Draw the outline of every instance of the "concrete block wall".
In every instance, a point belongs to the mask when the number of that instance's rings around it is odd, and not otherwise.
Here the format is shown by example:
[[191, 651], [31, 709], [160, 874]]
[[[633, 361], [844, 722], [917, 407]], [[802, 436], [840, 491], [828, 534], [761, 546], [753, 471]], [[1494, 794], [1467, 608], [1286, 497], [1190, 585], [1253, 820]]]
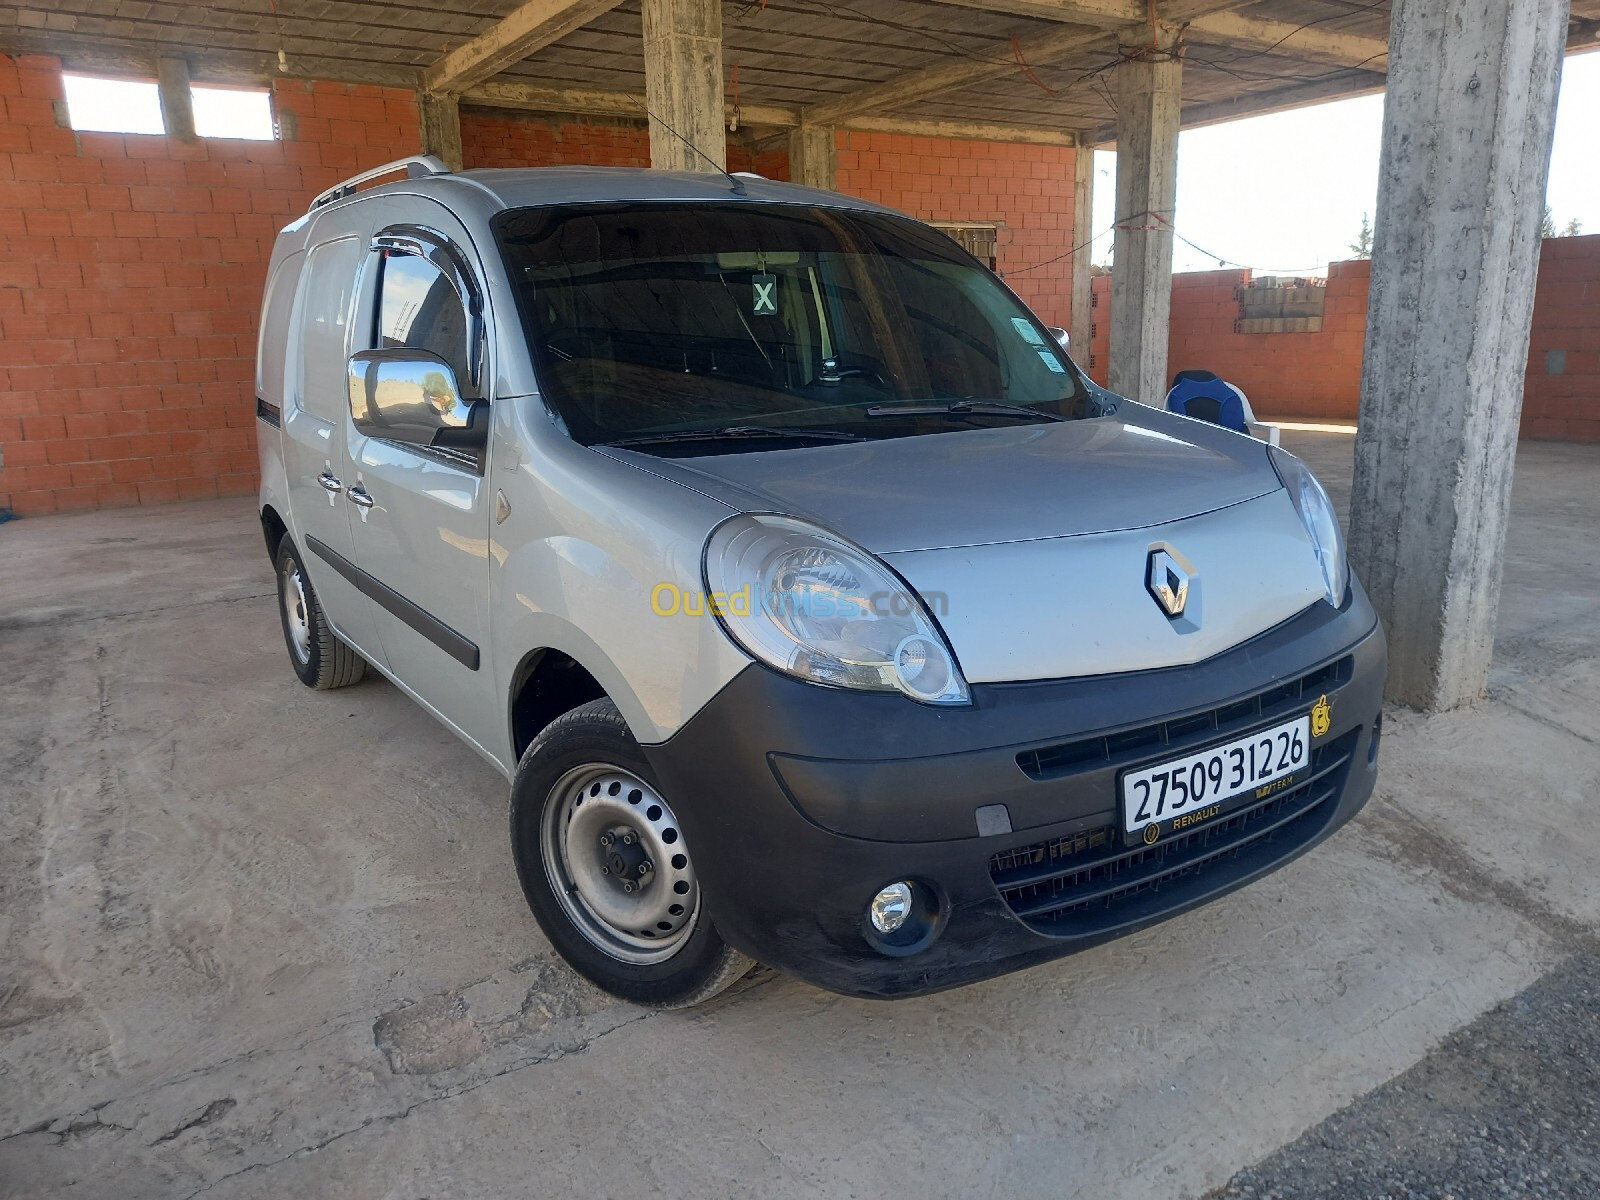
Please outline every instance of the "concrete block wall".
[[[1243, 387], [1259, 415], [1270, 418], [1355, 420], [1358, 412], [1371, 263], [1360, 260], [1331, 264], [1322, 326], [1320, 333], [1234, 333], [1239, 311], [1235, 290], [1250, 280], [1249, 271], [1194, 272], [1174, 276], [1168, 376], [1188, 368], [1208, 369]], [[1521, 433], [1527, 437], [1600, 442], [1600, 236], [1545, 239], [1542, 246], [1525, 383]], [[1103, 384], [1109, 352], [1110, 278], [1102, 275], [1093, 281], [1094, 302], [1090, 373]]]
[[205, 139], [190, 144], [159, 136], [80, 133], [68, 128], [58, 62], [51, 57], [0, 58], [0, 328], [0, 505], [24, 514], [251, 492], [256, 484], [254, 377], [256, 322], [266, 268], [276, 232], [304, 210], [311, 196], [355, 171], [417, 150], [417, 110], [411, 92], [285, 80], [276, 86], [275, 106], [294, 139], [269, 142]]

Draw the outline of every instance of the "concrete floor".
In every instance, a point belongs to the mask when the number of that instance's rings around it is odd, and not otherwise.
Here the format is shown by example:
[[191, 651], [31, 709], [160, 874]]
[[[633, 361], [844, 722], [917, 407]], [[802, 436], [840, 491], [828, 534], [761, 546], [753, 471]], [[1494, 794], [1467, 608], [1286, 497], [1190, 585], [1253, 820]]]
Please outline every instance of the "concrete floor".
[[[1189, 1197], [1214, 1187], [1414, 1063], [1449, 1034], [1566, 961], [1600, 926], [1600, 635], [1592, 613], [1600, 585], [1600, 449], [1531, 443], [1521, 448], [1493, 697], [1479, 709], [1438, 717], [1392, 713], [1378, 795], [1361, 818], [1322, 849], [1245, 891], [1154, 930], [1012, 977], [894, 1005], [842, 999], [770, 973], [700, 1011], [654, 1015], [611, 1000], [575, 980], [554, 957], [522, 903], [508, 854], [504, 782], [384, 681], [317, 695], [295, 682], [284, 658], [265, 557], [248, 500], [20, 521], [0, 527], [0, 1191], [9, 1196], [153, 1197], [922, 1196]], [[1343, 503], [1351, 439], [1290, 431], [1285, 443], [1310, 457]]]

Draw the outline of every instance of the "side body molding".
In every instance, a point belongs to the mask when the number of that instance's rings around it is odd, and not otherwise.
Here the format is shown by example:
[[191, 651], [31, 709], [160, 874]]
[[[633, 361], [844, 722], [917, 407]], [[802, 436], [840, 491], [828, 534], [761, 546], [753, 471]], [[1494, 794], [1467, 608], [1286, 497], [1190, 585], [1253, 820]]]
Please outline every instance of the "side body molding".
[[478, 646], [390, 587], [374, 577], [314, 537], [308, 535], [305, 540], [309, 549], [361, 592], [470, 670], [478, 671], [480, 663], [480, 651]]

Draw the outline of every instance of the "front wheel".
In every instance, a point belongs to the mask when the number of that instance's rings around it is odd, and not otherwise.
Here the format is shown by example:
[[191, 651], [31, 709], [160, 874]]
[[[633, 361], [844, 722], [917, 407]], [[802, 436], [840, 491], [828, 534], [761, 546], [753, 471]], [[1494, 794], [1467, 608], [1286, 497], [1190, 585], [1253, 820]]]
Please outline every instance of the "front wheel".
[[535, 739], [521, 759], [512, 790], [511, 831], [515, 861], [529, 907], [556, 949], [574, 968], [604, 990], [627, 1000], [659, 1007], [686, 1007], [709, 999], [743, 976], [754, 963], [722, 942], [705, 910], [687, 841], [644, 756], [613, 704], [602, 698], [559, 717]]

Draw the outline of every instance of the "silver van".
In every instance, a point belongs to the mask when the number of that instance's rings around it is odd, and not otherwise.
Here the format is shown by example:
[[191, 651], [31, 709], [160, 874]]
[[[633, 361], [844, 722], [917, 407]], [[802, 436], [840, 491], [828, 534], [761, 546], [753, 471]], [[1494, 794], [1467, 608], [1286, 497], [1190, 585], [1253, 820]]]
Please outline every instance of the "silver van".
[[265, 294], [258, 371], [261, 513], [291, 666], [309, 688], [342, 688], [375, 668], [461, 737], [511, 781], [510, 836], [527, 903], [556, 950], [599, 987], [643, 1004], [686, 1005], [714, 996], [758, 960], [844, 994], [888, 997], [926, 993], [1058, 957], [1167, 918], [1261, 877], [1325, 838], [1364, 804], [1375, 785], [1386, 649], [1375, 613], [1348, 569], [1339, 525], [1325, 492], [1299, 459], [1250, 438], [1110, 395], [1087, 380], [1050, 330], [997, 279], [939, 231], [868, 202], [751, 177], [612, 169], [448, 170], [423, 157], [383, 167], [330, 190], [278, 237]]

